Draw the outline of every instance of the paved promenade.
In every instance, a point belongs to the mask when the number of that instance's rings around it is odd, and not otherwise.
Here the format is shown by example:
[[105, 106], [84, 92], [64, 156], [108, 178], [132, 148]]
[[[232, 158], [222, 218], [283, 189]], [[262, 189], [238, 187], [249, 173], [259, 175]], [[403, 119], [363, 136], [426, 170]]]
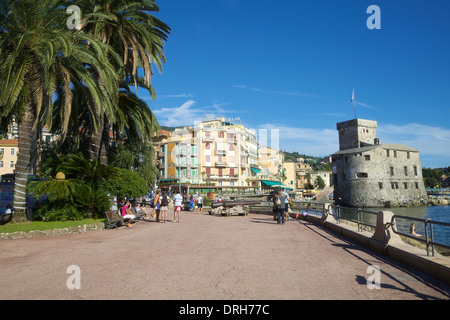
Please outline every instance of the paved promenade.
[[[305, 221], [287, 221], [285, 225], [277, 225], [271, 216], [254, 214], [228, 217], [201, 215], [183, 212], [181, 223], [138, 222], [133, 228], [122, 227], [117, 230], [105, 230], [73, 235], [31, 239], [4, 240], [0, 241], [0, 299], [184, 299], [193, 300], [216, 299], [276, 300], [331, 299], [450, 299], [449, 287], [423, 274], [389, 260], [345, 239], [337, 237], [330, 231]], [[80, 268], [80, 289], [69, 290], [66, 283], [69, 276], [66, 269], [73, 264]], [[381, 269], [380, 289], [368, 289], [367, 280], [373, 273], [367, 273], [367, 267], [375, 265]], [[169, 220], [174, 216], [169, 212]]]

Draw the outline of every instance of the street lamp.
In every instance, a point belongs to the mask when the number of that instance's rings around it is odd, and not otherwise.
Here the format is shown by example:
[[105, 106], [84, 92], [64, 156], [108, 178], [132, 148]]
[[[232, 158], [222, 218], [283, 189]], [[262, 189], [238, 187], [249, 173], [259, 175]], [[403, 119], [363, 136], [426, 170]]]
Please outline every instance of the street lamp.
[[181, 153], [181, 146], [183, 138], [181, 135], [180, 138], [178, 145], [179, 169], [179, 192], [181, 195], [181, 160], [183, 156]]

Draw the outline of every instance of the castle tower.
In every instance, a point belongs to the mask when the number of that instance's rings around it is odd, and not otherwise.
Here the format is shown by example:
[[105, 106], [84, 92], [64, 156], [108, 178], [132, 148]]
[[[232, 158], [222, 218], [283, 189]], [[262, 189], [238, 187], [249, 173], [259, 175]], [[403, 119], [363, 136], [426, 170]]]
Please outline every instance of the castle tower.
[[376, 121], [361, 119], [353, 119], [343, 122], [337, 123], [337, 129], [339, 133], [339, 139], [340, 151], [350, 149], [358, 148], [371, 145], [378, 144], [376, 141], [376, 135], [377, 123]]
[[426, 190], [423, 182], [421, 162], [419, 156], [419, 151], [408, 146], [395, 144], [382, 144], [376, 136], [377, 121], [354, 119], [348, 121], [337, 123], [337, 129], [339, 133], [340, 150], [332, 155], [333, 163], [334, 198], [336, 204], [353, 207], [378, 207], [402, 205], [418, 205], [422, 199], [426, 199]]

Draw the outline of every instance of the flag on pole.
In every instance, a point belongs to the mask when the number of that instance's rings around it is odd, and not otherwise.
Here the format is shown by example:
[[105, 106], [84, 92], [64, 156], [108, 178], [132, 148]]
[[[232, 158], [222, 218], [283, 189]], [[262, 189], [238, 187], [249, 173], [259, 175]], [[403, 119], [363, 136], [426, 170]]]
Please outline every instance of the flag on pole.
[[353, 101], [354, 109], [354, 115], [356, 120], [356, 104], [355, 100], [354, 87], [352, 91], [352, 96], [350, 101], [350, 105], [351, 105]]

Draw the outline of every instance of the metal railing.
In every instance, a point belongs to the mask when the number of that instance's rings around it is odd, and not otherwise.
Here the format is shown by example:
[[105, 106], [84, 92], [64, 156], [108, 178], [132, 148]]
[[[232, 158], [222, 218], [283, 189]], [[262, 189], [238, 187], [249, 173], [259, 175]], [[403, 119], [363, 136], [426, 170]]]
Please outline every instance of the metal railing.
[[[438, 225], [446, 227], [450, 227], [450, 223], [438, 221], [434, 221], [429, 218], [423, 219], [414, 217], [398, 215], [393, 215], [390, 224], [386, 226], [391, 228], [393, 232], [399, 235], [425, 243], [428, 257], [430, 253], [431, 248], [431, 255], [435, 256], [435, 245], [450, 249], [450, 245], [435, 241], [433, 225]], [[350, 221], [358, 225], [358, 232], [363, 231], [365, 226], [366, 227], [376, 228], [376, 223], [374, 224], [369, 223], [364, 219], [365, 215], [363, 214], [377, 215], [377, 212], [370, 211], [358, 208], [350, 208], [337, 205], [329, 205], [334, 209], [333, 214], [338, 224], [342, 220]], [[425, 234], [424, 236], [415, 236], [410, 233], [402, 232], [398, 230], [396, 220], [402, 220], [415, 221], [423, 223]], [[347, 216], [343, 214], [343, 211], [352, 212], [356, 212], [356, 219]]]
[[[365, 215], [363, 214], [367, 214], [375, 216], [375, 222], [376, 218], [377, 212], [366, 210], [359, 208], [353, 208], [345, 207], [337, 205], [330, 205], [334, 210], [335, 214], [333, 215], [338, 223], [340, 223], [340, 220], [344, 220], [352, 222], [357, 224], [358, 232], [363, 231], [365, 227], [376, 228], [376, 224], [372, 224], [366, 219], [364, 219]], [[356, 212], [356, 219], [343, 215], [343, 211]]]
[[[412, 217], [397, 215], [393, 215], [391, 221], [392, 231], [395, 233], [403, 236], [409, 238], [422, 242], [426, 244], [427, 256], [429, 256], [430, 252], [430, 246], [431, 248], [431, 252], [433, 257], [435, 254], [435, 245], [450, 249], [450, 246], [446, 244], [437, 242], [435, 241], [434, 236], [433, 225], [438, 225], [448, 227], [450, 227], [450, 223], [437, 221], [434, 221], [429, 218], [424, 219]], [[419, 236], [415, 236], [410, 233], [409, 234], [402, 232], [397, 229], [397, 225], [395, 221], [398, 219], [401, 220], [417, 221], [423, 223], [425, 232], [425, 237]]]

